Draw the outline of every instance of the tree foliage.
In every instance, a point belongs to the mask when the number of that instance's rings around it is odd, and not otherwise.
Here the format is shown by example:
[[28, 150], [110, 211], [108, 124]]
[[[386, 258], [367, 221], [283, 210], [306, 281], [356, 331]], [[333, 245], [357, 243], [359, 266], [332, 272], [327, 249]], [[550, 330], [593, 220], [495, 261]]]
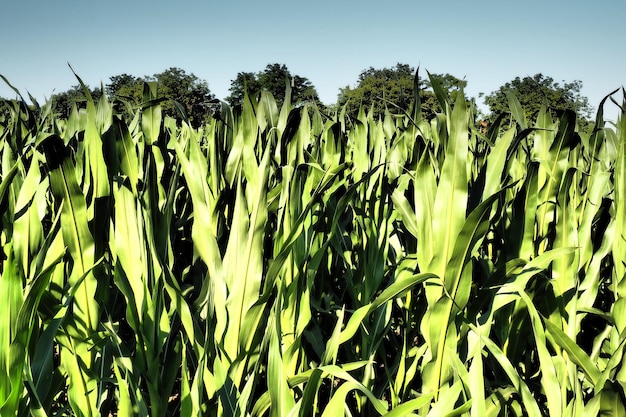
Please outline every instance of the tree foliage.
[[114, 101], [115, 108], [119, 113], [126, 114], [130, 111], [126, 105], [135, 106], [140, 105], [143, 98], [143, 82], [156, 82], [158, 97], [169, 99], [162, 102], [161, 107], [164, 115], [179, 119], [183, 116], [173, 103], [174, 100], [181, 105], [193, 126], [198, 126], [205, 121], [210, 109], [210, 102], [215, 96], [211, 93], [207, 82], [200, 79], [195, 75], [186, 73], [183, 69], [173, 67], [151, 76], [139, 77], [127, 74], [122, 74], [110, 77], [110, 81], [105, 87], [106, 94]]
[[200, 79], [193, 74], [187, 74], [183, 69], [173, 67], [147, 78], [146, 81], [153, 81], [157, 83], [157, 96], [171, 99], [161, 104], [164, 114], [176, 118], [180, 118], [180, 113], [175, 107], [172, 100], [181, 104], [194, 127], [200, 125], [206, 118], [209, 112], [210, 106], [210, 101], [216, 97], [211, 93], [207, 82]]
[[264, 70], [256, 73], [248, 72], [242, 72], [238, 73], [235, 79], [231, 81], [230, 94], [225, 100], [234, 107], [242, 104], [245, 90], [251, 96], [256, 98], [260, 95], [261, 91], [265, 90], [271, 93], [277, 101], [278, 106], [281, 106], [285, 99], [286, 83], [289, 82], [291, 87], [291, 101], [296, 106], [308, 101], [319, 102], [318, 94], [311, 81], [304, 77], [292, 74], [284, 64], [273, 63], [275, 64], [268, 64]]
[[505, 92], [513, 92], [519, 101], [527, 119], [532, 120], [537, 116], [542, 105], [545, 104], [555, 118], [558, 111], [568, 109], [573, 110], [584, 119], [590, 119], [592, 109], [587, 98], [581, 95], [582, 82], [578, 81], [558, 83], [551, 77], [539, 73], [531, 77], [527, 76], [523, 78], [518, 77], [502, 86], [497, 90], [486, 96], [484, 101], [491, 111], [490, 119], [494, 119], [501, 113], [510, 112], [509, 101]]
[[9, 117], [10, 111], [8, 105], [9, 107], [9, 100], [2, 97], [0, 97], [0, 123], [4, 122], [5, 119]]
[[[211, 105], [210, 101], [214, 99], [207, 82], [179, 68], [173, 67], [151, 76], [137, 77], [126, 73], [110, 77], [108, 82], [103, 89], [112, 102], [117, 113], [127, 116], [140, 106], [143, 99], [143, 82], [156, 82], [158, 97], [168, 99], [162, 102], [161, 106], [163, 114], [180, 120], [182, 116], [179, 109], [174, 105], [173, 101], [178, 102], [182, 107], [186, 116], [195, 128], [204, 122], [210, 111]], [[53, 111], [60, 117], [67, 118], [75, 105], [79, 108], [85, 107], [86, 98], [82, 87], [77, 85], [64, 92], [51, 96]], [[98, 100], [102, 93], [101, 88], [89, 89], [94, 100]]]
[[232, 105], [240, 105], [243, 101], [245, 91], [248, 91], [252, 95], [256, 96], [260, 92], [262, 88], [255, 73], [249, 72], [239, 72], [234, 80], [231, 81], [231, 86], [229, 90], [231, 94], [226, 99], [227, 102]]
[[[430, 77], [420, 78], [420, 96], [422, 111], [428, 118], [432, 117], [435, 113], [439, 113], [443, 111], [435, 93], [433, 91], [433, 86]], [[460, 94], [467, 85], [467, 81], [458, 78], [448, 73], [443, 74], [431, 74], [430, 76], [438, 83], [442, 90], [447, 96], [448, 101], [452, 104], [456, 102], [458, 94]], [[466, 96], [465, 100], [469, 100]]]
[[108, 97], [113, 99], [118, 98], [129, 100], [134, 103], [138, 103], [141, 101], [142, 93], [142, 85], [144, 81], [143, 79], [135, 76], [124, 73], [119, 75], [113, 76], [109, 78], [110, 82], [105, 87], [105, 91]]
[[[75, 106], [78, 109], [86, 107], [87, 98], [83, 88], [81, 85], [75, 85], [67, 90], [53, 95], [50, 99], [52, 102], [52, 112], [62, 118], [68, 118]], [[94, 100], [98, 100], [102, 94], [101, 88], [95, 88], [93, 89], [88, 87], [89, 93]]]
[[[386, 108], [394, 115], [408, 110], [413, 99], [415, 69], [406, 64], [397, 63], [395, 67], [378, 69], [371, 67], [361, 72], [358, 78], [356, 87], [346, 86], [340, 90], [337, 103], [339, 107], [345, 106], [348, 114], [354, 117], [358, 114], [361, 105], [367, 110], [371, 108], [376, 117], [382, 116]], [[429, 78], [420, 77], [419, 80], [420, 98], [422, 106], [422, 111], [425, 117], [430, 117], [441, 110], [438, 100], [432, 90], [432, 86]], [[450, 96], [450, 100], [454, 101], [456, 96], [467, 83], [449, 74], [438, 75], [433, 73], [433, 77]]]

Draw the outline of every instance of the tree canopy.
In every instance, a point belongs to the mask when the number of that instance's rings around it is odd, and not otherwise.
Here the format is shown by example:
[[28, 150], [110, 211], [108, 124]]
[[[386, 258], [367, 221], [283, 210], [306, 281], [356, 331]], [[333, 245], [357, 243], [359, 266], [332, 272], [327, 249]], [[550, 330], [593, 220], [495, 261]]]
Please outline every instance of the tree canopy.
[[9, 100], [4, 98], [0, 96], [0, 125], [9, 116], [10, 112], [8, 106], [8, 102]]
[[527, 119], [534, 120], [544, 102], [554, 117], [559, 110], [574, 110], [581, 118], [590, 119], [592, 110], [587, 98], [581, 95], [582, 82], [578, 81], [558, 83], [551, 77], [539, 73], [531, 77], [527, 76], [523, 78], [517, 77], [513, 80], [506, 83], [497, 90], [486, 96], [484, 101], [491, 111], [490, 119], [494, 119], [501, 113], [510, 112], [509, 101], [505, 92], [513, 92], [519, 101]]
[[[211, 93], [207, 82], [198, 78], [193, 74], [188, 74], [182, 69], [173, 67], [147, 78], [146, 81], [153, 81], [157, 83], [157, 93], [159, 97], [164, 97], [177, 102], [183, 106], [192, 124], [197, 125], [203, 122], [206, 118], [208, 114], [210, 101], [216, 97]], [[161, 104], [164, 114], [176, 118], [181, 117], [171, 101], [166, 101]]]
[[[143, 82], [157, 82], [157, 96], [169, 99], [161, 103], [163, 114], [178, 119], [182, 116], [171, 100], [175, 101], [181, 104], [192, 124], [196, 126], [202, 123], [207, 117], [210, 102], [214, 97], [210, 90], [207, 82], [198, 78], [193, 73], [189, 74], [179, 68], [173, 67], [151, 76], [137, 77], [127, 74], [123, 74], [111, 77], [105, 89], [109, 97], [129, 101], [133, 104], [138, 104], [142, 101]], [[117, 105], [118, 111], [124, 111]]]
[[[367, 112], [371, 107], [375, 116], [381, 116], [387, 107], [391, 113], [400, 113], [408, 110], [413, 99], [413, 93], [415, 69], [406, 64], [398, 63], [395, 67], [378, 69], [371, 67], [361, 72], [358, 78], [356, 87], [347, 86], [341, 89], [338, 98], [338, 107], [346, 106], [346, 112], [355, 117], [361, 104]], [[438, 100], [433, 92], [430, 80], [424, 77], [419, 77], [420, 98], [423, 112], [426, 117], [430, 117], [435, 113], [441, 111]], [[433, 76], [449, 95], [451, 100], [455, 99], [456, 95], [466, 85], [465, 81], [448, 74], [439, 75], [434, 73]]]
[[[78, 109], [86, 107], [86, 97], [82, 85], [75, 85], [63, 92], [57, 93], [52, 95], [50, 100], [52, 101], [52, 111], [60, 117], [63, 118], [68, 118], [75, 105]], [[102, 90], [99, 88], [92, 89], [88, 88], [91, 96], [94, 100], [98, 100], [102, 94]]]
[[[161, 107], [164, 115], [178, 119], [182, 116], [171, 100], [178, 102], [183, 108], [192, 125], [197, 126], [204, 122], [209, 113], [210, 103], [214, 98], [206, 81], [200, 79], [193, 74], [189, 74], [179, 68], [173, 67], [151, 76], [138, 77], [124, 73], [110, 77], [104, 89], [108, 97], [113, 101], [116, 111], [120, 113], [128, 113], [128, 109], [124, 104], [128, 104], [132, 107], [140, 105], [143, 99], [143, 82], [156, 82], [158, 97], [169, 99], [162, 102]], [[51, 97], [54, 112], [62, 117], [68, 117], [74, 105], [79, 108], [83, 107], [86, 100], [82, 87], [77, 85], [64, 92], [55, 94]], [[92, 96], [96, 101], [102, 93], [100, 88], [89, 89]]]
[[144, 81], [143, 79], [135, 76], [124, 73], [119, 75], [113, 76], [109, 78], [110, 82], [105, 87], [105, 91], [108, 97], [113, 98], [122, 98], [130, 101], [134, 103], [140, 102], [142, 98], [142, 85]]
[[[139, 77], [125, 73], [110, 77], [109, 82], [104, 86], [104, 90], [113, 103], [118, 113], [132, 113], [132, 107], [140, 105], [143, 99], [143, 82], [156, 82], [158, 96], [179, 102], [192, 124], [197, 126], [204, 122], [211, 111], [215, 97], [211, 92], [207, 82], [179, 68], [173, 67], [151, 76]], [[555, 118], [559, 110], [572, 109], [584, 120], [590, 120], [592, 109], [587, 98], [581, 94], [582, 81], [556, 82], [553, 78], [540, 73], [533, 76], [517, 77], [484, 97], [484, 101], [490, 110], [486, 121], [494, 121], [500, 114], [510, 112], [508, 92], [514, 93], [521, 105], [527, 119], [533, 120], [544, 102]], [[376, 117], [382, 116], [386, 109], [397, 114], [408, 111], [411, 105], [416, 70], [408, 64], [399, 63], [389, 68], [367, 68], [360, 73], [355, 86], [348, 85], [340, 89], [337, 101], [338, 108], [345, 107], [347, 114], [355, 118], [361, 105], [368, 112], [371, 108]], [[234, 106], [241, 105], [246, 89], [251, 97], [258, 98], [262, 90], [270, 91], [280, 107], [285, 99], [286, 83], [290, 83], [293, 104], [297, 106], [309, 100], [321, 105], [316, 89], [310, 80], [297, 74], [292, 74], [285, 64], [272, 63], [259, 72], [239, 72], [231, 83], [229, 96], [224, 99]], [[66, 91], [51, 95], [53, 113], [65, 118], [69, 116], [74, 106], [84, 107], [86, 100], [83, 87], [76, 85]], [[420, 75], [419, 82], [421, 109], [424, 117], [429, 118], [441, 111], [440, 101], [434, 92], [430, 77]], [[453, 104], [466, 85], [466, 81], [446, 73], [431, 75]], [[180, 110], [168, 99], [161, 103], [164, 115], [180, 119]], [[96, 101], [102, 94], [101, 88], [89, 88], [90, 93]]]
[[290, 81], [291, 89], [291, 100], [294, 105], [298, 105], [308, 101], [312, 101], [319, 102], [318, 94], [311, 81], [304, 77], [292, 74], [284, 64], [273, 63], [275, 64], [268, 64], [264, 70], [256, 73], [248, 72], [242, 72], [238, 73], [235, 79], [231, 81], [230, 94], [225, 100], [232, 106], [238, 106], [242, 104], [245, 90], [251, 97], [258, 97], [263, 90], [270, 92], [276, 100], [279, 107], [284, 102], [285, 98], [286, 83]]

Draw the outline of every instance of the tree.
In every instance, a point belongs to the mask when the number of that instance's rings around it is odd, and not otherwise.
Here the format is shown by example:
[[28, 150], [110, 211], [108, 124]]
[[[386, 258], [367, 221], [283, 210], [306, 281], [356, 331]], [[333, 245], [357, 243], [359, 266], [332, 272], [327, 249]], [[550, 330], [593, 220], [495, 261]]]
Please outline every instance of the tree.
[[9, 118], [10, 112], [8, 105], [9, 107], [9, 100], [4, 98], [0, 96], [0, 126], [3, 125], [4, 121]]
[[[197, 126], [204, 122], [209, 112], [210, 106], [210, 101], [216, 97], [211, 93], [206, 81], [200, 79], [193, 74], [187, 74], [183, 69], [173, 67], [147, 78], [146, 81], [153, 81], [157, 82], [157, 93], [159, 97], [164, 97], [177, 102], [183, 106], [192, 125]], [[177, 119], [180, 118], [180, 114], [171, 101], [166, 101], [161, 104], [164, 114]]]
[[[52, 112], [62, 118], [68, 118], [73, 110], [74, 106], [78, 109], [86, 107], [87, 98], [81, 85], [76, 85], [65, 91], [57, 94], [53, 94], [50, 99], [52, 102]], [[92, 98], [95, 102], [102, 96], [102, 90], [99, 88], [92, 89], [87, 87]]]
[[113, 103], [115, 110], [119, 113], [128, 117], [131, 116], [132, 110], [127, 107], [128, 105], [133, 106], [137, 106], [142, 100], [143, 79], [127, 74], [121, 74], [109, 78], [110, 82], [105, 87], [105, 91], [108, 97]]
[[[430, 78], [420, 78], [420, 96], [423, 114], [428, 118], [432, 117], [435, 113], [439, 113], [443, 111], [434, 93]], [[432, 74], [433, 77], [447, 95], [451, 104], [455, 104], [458, 94], [466, 87], [467, 82], [447, 73], [445, 74]]]
[[169, 99], [160, 103], [164, 115], [177, 119], [181, 119], [181, 114], [171, 100], [178, 102], [183, 108], [192, 125], [196, 127], [203, 123], [209, 114], [210, 102], [214, 97], [206, 81], [200, 79], [192, 73], [188, 74], [182, 69], [173, 67], [152, 76], [138, 77], [127, 74], [123, 74], [110, 77], [110, 81], [105, 87], [108, 96], [115, 101], [115, 108], [120, 113], [128, 115], [126, 108], [122, 105], [122, 101], [137, 106], [143, 101], [143, 82], [157, 82], [157, 97]]
[[251, 96], [257, 98], [263, 90], [270, 92], [276, 100], [279, 107], [281, 106], [285, 99], [286, 82], [290, 82], [291, 90], [291, 101], [296, 106], [308, 101], [313, 101], [319, 103], [319, 98], [316, 90], [312, 83], [305, 77], [297, 75], [293, 75], [284, 64], [273, 63], [275, 64], [268, 64], [264, 70], [257, 73], [243, 72], [238, 73], [236, 79], [231, 81], [230, 94], [226, 99], [232, 106], [237, 106], [242, 104], [245, 90]]
[[527, 76], [523, 78], [518, 77], [502, 86], [497, 90], [486, 96], [484, 102], [489, 107], [491, 114], [488, 118], [492, 120], [502, 113], [510, 112], [509, 103], [506, 92], [513, 92], [519, 101], [528, 120], [534, 120], [544, 101], [554, 118], [558, 111], [567, 109], [574, 110], [581, 119], [590, 119], [592, 110], [587, 98], [581, 95], [582, 81], [559, 84], [550, 77], [540, 73], [531, 77]]
[[116, 98], [122, 98], [138, 103], [141, 99], [143, 79], [128, 74], [124, 74], [109, 77], [110, 81], [105, 87], [105, 91], [109, 99], [113, 100]]
[[[361, 72], [358, 78], [357, 86], [353, 88], [349, 86], [340, 89], [337, 103], [339, 107], [346, 106], [346, 112], [354, 118], [357, 114], [361, 105], [366, 111], [373, 107], [373, 112], [376, 117], [382, 116], [387, 108], [394, 115], [408, 110], [413, 99], [413, 93], [415, 69], [406, 64], [398, 63], [395, 67], [379, 69], [371, 67]], [[424, 117], [430, 117], [437, 112], [441, 112], [438, 100], [433, 92], [430, 79], [419, 77], [420, 98]], [[432, 74], [444, 90], [448, 92], [451, 101], [454, 102], [456, 95], [467, 83], [449, 74], [440, 75]]]
[[241, 72], [237, 74], [236, 79], [231, 81], [231, 86], [228, 90], [232, 93], [225, 100], [233, 106], [242, 104], [246, 90], [250, 96], [256, 97], [261, 91], [262, 87], [255, 73], [249, 72]]
[[[393, 114], [408, 109], [412, 98], [414, 69], [408, 65], [399, 63], [395, 67], [379, 69], [371, 67], [361, 72], [358, 78], [357, 86], [353, 88], [346, 86], [340, 90], [337, 103], [339, 107], [346, 106], [346, 113], [355, 117], [361, 105], [367, 110], [372, 106], [375, 116], [381, 116], [388, 107]], [[395, 104], [399, 109], [392, 106], [387, 106], [387, 101]]]
[[123, 74], [109, 77], [110, 81], [105, 87], [105, 91], [108, 97], [111, 99], [117, 96], [124, 97], [133, 97], [136, 93], [136, 89], [141, 89], [142, 79], [125, 73]]

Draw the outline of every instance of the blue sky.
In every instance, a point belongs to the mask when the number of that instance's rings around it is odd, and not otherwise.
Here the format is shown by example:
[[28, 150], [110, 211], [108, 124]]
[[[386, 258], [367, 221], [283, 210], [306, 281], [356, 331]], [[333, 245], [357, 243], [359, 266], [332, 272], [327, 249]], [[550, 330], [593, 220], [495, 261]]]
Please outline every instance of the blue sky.
[[[359, 73], [370, 66], [377, 68], [390, 67], [400, 62], [436, 73], [448, 73], [467, 80], [466, 94], [475, 98], [480, 93], [489, 93], [513, 78], [542, 73], [560, 82], [582, 81], [584, 94], [595, 108], [606, 94], [626, 84], [626, 57], [624, 53], [626, 2], [612, 0], [472, 1], [360, 1], [322, 0], [303, 2], [278, 0], [252, 1], [207, 1], [183, 0], [164, 2], [141, 0], [80, 1], [74, 0], [5, 0], [0, 8], [0, 73], [25, 94], [29, 92], [40, 101], [77, 83], [67, 63], [92, 87], [108, 82], [110, 76], [126, 73], [138, 76], [152, 75], [171, 67], [178, 67], [207, 81], [212, 92], [220, 98], [227, 97], [231, 80], [241, 71], [258, 72], [270, 63], [285, 63], [292, 73], [307, 77], [315, 86], [323, 102], [334, 103], [340, 87], [355, 84]], [[15, 97], [12, 92], [0, 79], [0, 97]], [[606, 112], [610, 117], [617, 114], [616, 107], [610, 104]]]

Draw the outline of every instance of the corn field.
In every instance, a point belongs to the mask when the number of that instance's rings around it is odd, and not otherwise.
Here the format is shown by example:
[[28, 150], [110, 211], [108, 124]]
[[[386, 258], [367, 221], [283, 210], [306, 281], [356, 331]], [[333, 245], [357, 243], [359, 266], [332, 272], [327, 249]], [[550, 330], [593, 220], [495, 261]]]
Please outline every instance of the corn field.
[[626, 415], [626, 202], [626, 108], [614, 126], [603, 121], [602, 102], [590, 134], [578, 128], [576, 113], [564, 111], [555, 119], [544, 106], [536, 120], [526, 120], [515, 96], [509, 97], [511, 110], [485, 132], [478, 127], [476, 110], [460, 93], [453, 104], [433, 77], [431, 81], [443, 112], [428, 120], [422, 116], [418, 94], [407, 114], [376, 119], [365, 108], [352, 120], [341, 111], [328, 117], [312, 104], [294, 108], [288, 96], [280, 110], [270, 93], [245, 98], [241, 110], [220, 104], [212, 118], [197, 130], [186, 122], [163, 117], [155, 84], [144, 84], [143, 104], [122, 119], [105, 96], [62, 120], [52, 115], [49, 104], [34, 109], [21, 100], [8, 101], [0, 123], [0, 295], [0, 415], [5, 416], [400, 416], [577, 416]]

